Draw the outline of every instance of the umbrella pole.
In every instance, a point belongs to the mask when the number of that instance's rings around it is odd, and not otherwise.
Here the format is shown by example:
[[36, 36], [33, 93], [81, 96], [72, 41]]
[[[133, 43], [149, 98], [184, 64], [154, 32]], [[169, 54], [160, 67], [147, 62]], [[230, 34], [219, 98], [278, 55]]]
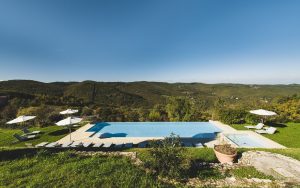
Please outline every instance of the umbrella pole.
[[70, 138], [70, 142], [71, 140], [71, 127], [69, 126]]

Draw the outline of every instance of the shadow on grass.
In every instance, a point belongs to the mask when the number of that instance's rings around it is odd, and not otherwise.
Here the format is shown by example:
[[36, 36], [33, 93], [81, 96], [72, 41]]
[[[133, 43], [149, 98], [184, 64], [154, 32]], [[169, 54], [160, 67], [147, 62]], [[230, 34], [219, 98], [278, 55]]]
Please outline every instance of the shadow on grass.
[[287, 125], [279, 123], [269, 122], [268, 121], [267, 125], [273, 127], [278, 127], [282, 128], [287, 127]]
[[[69, 129], [62, 129], [60, 130], [54, 131], [49, 133], [48, 135], [53, 136], [59, 136], [67, 134], [69, 134]], [[76, 129], [72, 129], [72, 133], [74, 130]]]
[[0, 151], [0, 161], [4, 161], [11, 160], [19, 159], [25, 157], [31, 157], [37, 154], [37, 150], [33, 148], [26, 148], [22, 149], [18, 149], [8, 150], [4, 150]]

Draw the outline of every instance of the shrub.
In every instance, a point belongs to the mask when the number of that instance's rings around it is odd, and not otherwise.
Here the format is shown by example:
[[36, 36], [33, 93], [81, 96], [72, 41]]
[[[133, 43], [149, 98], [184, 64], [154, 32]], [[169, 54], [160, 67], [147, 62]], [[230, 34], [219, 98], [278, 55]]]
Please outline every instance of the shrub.
[[231, 145], [229, 144], [225, 144], [223, 145], [215, 145], [215, 148], [214, 149], [219, 152], [227, 155], [232, 155], [236, 154], [237, 151], [236, 148], [231, 147]]
[[93, 111], [94, 113], [93, 109], [92, 109], [88, 107], [84, 107], [82, 110], [82, 111], [81, 115], [84, 116], [89, 116], [93, 115]]
[[169, 98], [168, 99], [168, 103], [166, 106], [166, 111], [168, 115], [169, 120], [172, 121], [190, 121], [191, 119], [192, 113], [194, 109], [194, 104], [189, 98], [183, 97], [171, 97]]
[[226, 110], [221, 110], [217, 113], [218, 115], [217, 119], [223, 122], [223, 123], [230, 124], [240, 124], [245, 122], [245, 117], [247, 113], [245, 111], [241, 110], [238, 110], [228, 109]]
[[149, 120], [154, 121], [159, 121], [161, 116], [159, 112], [154, 110], [151, 110], [149, 114]]
[[186, 151], [186, 149], [182, 147], [181, 148], [181, 143], [179, 137], [171, 133], [170, 137], [166, 137], [165, 139], [160, 142], [156, 141], [152, 143], [153, 150], [150, 150], [150, 155], [152, 156], [151, 160], [146, 163], [147, 166], [151, 169], [157, 174], [164, 176], [167, 176], [173, 178], [178, 178], [182, 175], [186, 174], [186, 173], [190, 166], [190, 159], [189, 161], [185, 155]]
[[[57, 118], [62, 118], [60, 117], [53, 117], [52, 115], [56, 113], [58, 114], [60, 112], [53, 106], [41, 106], [37, 107], [33, 107], [19, 108], [17, 116], [24, 115], [32, 115], [37, 116], [34, 120], [35, 124], [36, 126], [43, 127], [51, 125], [56, 122], [52, 122], [51, 120], [55, 120]], [[50, 121], [49, 117], [50, 116], [52, 116]], [[30, 122], [30, 124], [34, 124], [34, 123]]]
[[59, 121], [63, 119], [64, 117], [64, 116], [56, 112], [53, 112], [49, 114], [48, 118], [51, 123], [54, 123]]
[[250, 113], [247, 113], [245, 117], [245, 122], [248, 124], [256, 124], [260, 122], [260, 120], [258, 116]]

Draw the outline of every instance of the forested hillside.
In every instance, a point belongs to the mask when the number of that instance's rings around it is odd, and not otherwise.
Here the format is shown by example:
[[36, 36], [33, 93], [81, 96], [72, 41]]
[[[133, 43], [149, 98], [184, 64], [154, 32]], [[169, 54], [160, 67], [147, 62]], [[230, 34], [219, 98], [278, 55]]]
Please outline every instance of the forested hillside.
[[[96, 82], [92, 81], [76, 82], [62, 82], [46, 83], [28, 80], [13, 80], [0, 82], [0, 96], [7, 96], [7, 103], [1, 103], [1, 116], [3, 121], [22, 113], [26, 113], [37, 114], [43, 111], [56, 113], [59, 110], [68, 107], [79, 108], [81, 115], [94, 116], [103, 121], [160, 121], [194, 121], [210, 119], [218, 115], [220, 110], [248, 110], [254, 108], [265, 108], [279, 111], [283, 114], [288, 114], [289, 118], [299, 119], [298, 115], [300, 90], [300, 85], [253, 85], [229, 84], [178, 83], [146, 82]], [[179, 109], [185, 109], [189, 112], [178, 112]]]

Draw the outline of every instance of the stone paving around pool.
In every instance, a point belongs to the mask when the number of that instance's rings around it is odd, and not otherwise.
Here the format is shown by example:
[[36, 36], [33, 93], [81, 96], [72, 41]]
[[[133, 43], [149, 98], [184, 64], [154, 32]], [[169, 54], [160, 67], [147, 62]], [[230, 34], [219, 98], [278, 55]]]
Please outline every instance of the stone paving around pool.
[[240, 157], [239, 162], [240, 164], [253, 166], [258, 170], [264, 173], [265, 174], [274, 176], [277, 179], [281, 179], [285, 181], [294, 182], [296, 182], [300, 184], [300, 161], [299, 161], [295, 159], [278, 154], [268, 152], [260, 151], [249, 151], [243, 153], [241, 159]]
[[[98, 143], [112, 143], [117, 144], [130, 143], [137, 144], [144, 141], [151, 140], [163, 139], [163, 137], [121, 137], [103, 138], [99, 138], [98, 134], [94, 132], [88, 132], [86, 131], [95, 125], [93, 124], [86, 124], [71, 134], [71, 140], [74, 141], [79, 141], [84, 143], [91, 142], [95, 144]], [[258, 134], [253, 131], [240, 131], [233, 128], [220, 122], [216, 121], [208, 121], [217, 127], [218, 128], [222, 130], [222, 133], [220, 133], [220, 137], [219, 139], [209, 140], [205, 140], [203, 143], [203, 140], [196, 139], [190, 138], [185, 138], [185, 141], [196, 143], [198, 142], [202, 142], [206, 147], [213, 148], [215, 144], [218, 144], [224, 140], [227, 142], [229, 141], [225, 139], [224, 135], [229, 134], [247, 134], [259, 141], [266, 143], [266, 147], [264, 148], [285, 148], [285, 147], [263, 136]], [[58, 142], [62, 144], [70, 141], [70, 136], [68, 135], [63, 138], [58, 141]], [[229, 143], [233, 145], [235, 144], [233, 143]]]

